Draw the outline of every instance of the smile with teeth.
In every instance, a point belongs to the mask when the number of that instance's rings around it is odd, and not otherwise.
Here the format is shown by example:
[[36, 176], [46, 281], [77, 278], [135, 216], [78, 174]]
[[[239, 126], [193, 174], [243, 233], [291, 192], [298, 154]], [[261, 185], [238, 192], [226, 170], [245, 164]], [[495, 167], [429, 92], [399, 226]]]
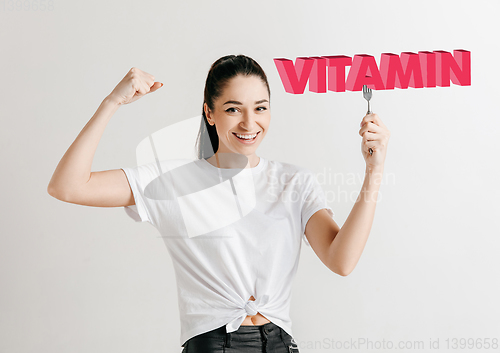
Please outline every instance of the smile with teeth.
[[234, 135], [238, 138], [244, 140], [251, 140], [255, 139], [258, 134], [260, 131], [259, 132], [249, 135], [251, 134], [238, 134], [233, 132]]

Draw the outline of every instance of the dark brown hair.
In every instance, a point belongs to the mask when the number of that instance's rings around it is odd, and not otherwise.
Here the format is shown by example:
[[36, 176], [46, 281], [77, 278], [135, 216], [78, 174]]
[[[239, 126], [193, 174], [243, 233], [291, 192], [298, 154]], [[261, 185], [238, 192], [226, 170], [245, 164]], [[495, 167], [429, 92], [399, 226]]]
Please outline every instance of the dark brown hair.
[[[229, 80], [238, 75], [248, 76], [253, 75], [259, 77], [266, 86], [270, 97], [270, 90], [266, 74], [258, 63], [251, 58], [244, 55], [229, 55], [220, 58], [212, 64], [207, 77], [204, 92], [204, 102], [213, 112], [214, 108], [214, 101], [221, 96]], [[204, 110], [202, 106], [202, 118], [196, 144], [197, 153], [199, 159], [211, 157], [218, 149], [219, 145], [219, 141], [215, 125], [210, 125], [207, 120]], [[208, 134], [209, 142], [207, 139]]]

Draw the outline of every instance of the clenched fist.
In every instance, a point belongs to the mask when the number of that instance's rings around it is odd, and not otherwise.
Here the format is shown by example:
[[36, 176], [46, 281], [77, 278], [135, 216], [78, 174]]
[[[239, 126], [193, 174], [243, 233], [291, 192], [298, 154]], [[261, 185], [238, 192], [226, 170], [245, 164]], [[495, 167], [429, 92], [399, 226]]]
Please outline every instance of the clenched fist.
[[[391, 134], [389, 130], [376, 113], [371, 113], [362, 118], [360, 125], [361, 127], [359, 131], [359, 135], [362, 136], [362, 153], [366, 163], [367, 168], [373, 170], [379, 168], [383, 168], [386, 155], [388, 142]], [[371, 147], [373, 154], [368, 153]]]
[[114, 89], [108, 97], [118, 104], [121, 105], [132, 103], [148, 93], [156, 91], [163, 86], [163, 83], [155, 82], [153, 76], [133, 66], [130, 70]]

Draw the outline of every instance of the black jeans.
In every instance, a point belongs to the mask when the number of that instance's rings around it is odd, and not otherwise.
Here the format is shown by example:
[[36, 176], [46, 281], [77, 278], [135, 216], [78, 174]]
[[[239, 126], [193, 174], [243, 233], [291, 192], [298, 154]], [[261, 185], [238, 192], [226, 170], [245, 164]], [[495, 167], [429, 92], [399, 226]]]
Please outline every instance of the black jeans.
[[294, 339], [281, 328], [273, 323], [270, 322], [263, 325], [253, 326], [240, 326], [238, 330], [230, 333], [226, 332], [225, 325], [213, 330], [193, 337], [185, 343], [182, 353], [282, 353], [299, 353], [298, 347]]

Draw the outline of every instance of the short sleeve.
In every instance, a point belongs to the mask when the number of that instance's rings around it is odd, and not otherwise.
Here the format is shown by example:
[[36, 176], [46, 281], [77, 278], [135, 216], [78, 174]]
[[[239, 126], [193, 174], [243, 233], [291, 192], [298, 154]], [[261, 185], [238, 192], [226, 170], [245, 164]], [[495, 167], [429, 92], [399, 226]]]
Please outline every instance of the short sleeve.
[[307, 223], [311, 216], [321, 209], [326, 209], [332, 218], [335, 215], [332, 209], [328, 206], [325, 194], [321, 186], [312, 172], [308, 171], [305, 175], [305, 185], [303, 202], [301, 210], [301, 235], [303, 239], [307, 246], [311, 246], [310, 245], [305, 235], [305, 230]]
[[125, 206], [124, 208], [128, 216], [130, 216], [135, 222], [148, 222], [154, 225], [152, 206], [153, 202], [144, 195], [144, 190], [149, 183], [159, 176], [158, 169], [155, 163], [151, 163], [131, 168], [121, 168], [125, 173], [132, 191], [135, 202], [135, 205]]

